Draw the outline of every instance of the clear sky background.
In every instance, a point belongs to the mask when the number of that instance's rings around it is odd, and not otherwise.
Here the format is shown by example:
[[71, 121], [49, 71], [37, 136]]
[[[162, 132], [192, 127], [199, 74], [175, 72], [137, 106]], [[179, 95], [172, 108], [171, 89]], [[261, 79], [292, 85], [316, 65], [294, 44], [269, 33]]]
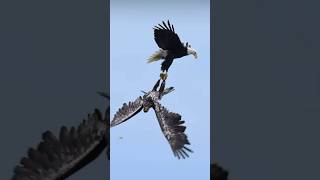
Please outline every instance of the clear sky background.
[[111, 116], [126, 102], [134, 100], [142, 94], [139, 90], [150, 90], [159, 77], [161, 62], [147, 64], [146, 59], [158, 49], [153, 37], [153, 27], [162, 21], [169, 19], [183, 42], [187, 41], [198, 51], [198, 59], [194, 60], [192, 56], [184, 57], [173, 62], [168, 75], [167, 86], [174, 86], [176, 90], [162, 99], [161, 103], [171, 111], [181, 114], [187, 128], [186, 132], [191, 143], [190, 148], [194, 151], [188, 159], [180, 160], [173, 156], [171, 149], [160, 128], [153, 110], [146, 113], [142, 112], [123, 124], [111, 129], [111, 180], [136, 179], [142, 180], [159, 179], [181, 179], [190, 180], [199, 179], [203, 180], [209, 179], [210, 149], [210, 41], [210, 13], [209, 0], [203, 1], [177, 1], [173, 2], [159, 1], [134, 1], [135, 3], [125, 1], [111, 0], [111, 17], [110, 32], [111, 39], [110, 43], [111, 53], [110, 61], [111, 109]]

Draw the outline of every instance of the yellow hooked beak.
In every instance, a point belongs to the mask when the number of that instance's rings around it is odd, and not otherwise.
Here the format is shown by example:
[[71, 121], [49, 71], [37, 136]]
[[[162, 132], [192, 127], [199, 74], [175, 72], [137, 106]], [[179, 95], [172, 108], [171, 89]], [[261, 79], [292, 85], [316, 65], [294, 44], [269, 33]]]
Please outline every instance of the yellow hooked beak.
[[198, 58], [197, 53], [194, 53], [193, 55], [195, 60], [196, 59]]

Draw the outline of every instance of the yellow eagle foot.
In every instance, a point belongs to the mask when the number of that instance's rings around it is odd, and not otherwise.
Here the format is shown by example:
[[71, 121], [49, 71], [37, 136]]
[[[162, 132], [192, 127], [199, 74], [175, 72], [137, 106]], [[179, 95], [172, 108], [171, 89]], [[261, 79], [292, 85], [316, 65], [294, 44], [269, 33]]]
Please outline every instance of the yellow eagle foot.
[[163, 72], [160, 74], [160, 78], [164, 81], [167, 79], [168, 75], [168, 73], [167, 72]]

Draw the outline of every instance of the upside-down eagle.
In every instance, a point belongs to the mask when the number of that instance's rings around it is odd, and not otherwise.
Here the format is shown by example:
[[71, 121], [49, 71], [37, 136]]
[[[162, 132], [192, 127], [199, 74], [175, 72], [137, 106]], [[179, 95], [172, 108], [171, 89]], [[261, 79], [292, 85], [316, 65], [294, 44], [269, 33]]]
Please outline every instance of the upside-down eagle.
[[163, 21], [162, 20], [163, 25], [159, 24], [153, 28], [154, 30], [154, 37], [155, 41], [160, 49], [157, 51], [147, 59], [148, 64], [149, 63], [160, 60], [161, 59], [165, 59], [162, 63], [161, 68], [162, 74], [161, 72], [160, 76], [164, 81], [167, 77], [167, 74], [168, 70], [172, 63], [175, 58], [180, 58], [184, 56], [192, 54], [196, 60], [197, 56], [197, 53], [195, 49], [191, 48], [191, 47], [188, 43], [188, 41], [185, 46], [180, 40], [179, 36], [175, 33], [174, 27], [168, 20], [167, 24]]
[[[97, 109], [92, 113], [88, 115], [87, 119], [82, 122], [77, 128], [73, 127], [70, 128], [62, 127], [58, 138], [52, 132], [48, 131], [42, 134], [42, 141], [38, 144], [37, 148], [29, 148], [27, 156], [22, 158], [19, 165], [14, 168], [14, 174], [11, 180], [63, 180], [70, 176], [97, 158], [102, 153], [104, 149], [107, 149], [107, 158], [110, 159], [109, 132], [110, 127], [109, 126], [110, 119], [109, 118], [110, 110], [108, 106], [103, 118], [101, 112]], [[99, 93], [103, 96], [109, 99], [109, 96], [104, 93]]]
[[110, 127], [113, 127], [122, 123], [133, 117], [133, 116], [137, 114], [143, 109], [144, 112], [148, 112], [149, 108], [153, 108], [162, 131], [164, 135], [168, 141], [175, 156], [179, 158], [184, 158], [189, 157], [188, 152], [192, 152], [192, 150], [185, 146], [190, 144], [186, 134], [184, 132], [187, 127], [183, 126], [184, 121], [181, 120], [181, 115], [176, 113], [170, 112], [158, 102], [164, 94], [165, 95], [173, 91], [174, 89], [173, 87], [165, 88], [165, 81], [162, 82], [160, 87], [158, 91], [157, 89], [160, 83], [160, 78], [156, 83], [151, 91], [145, 93], [143, 97], [139, 97], [134, 101], [127, 104], [125, 102], [123, 105], [116, 113], [110, 124]]

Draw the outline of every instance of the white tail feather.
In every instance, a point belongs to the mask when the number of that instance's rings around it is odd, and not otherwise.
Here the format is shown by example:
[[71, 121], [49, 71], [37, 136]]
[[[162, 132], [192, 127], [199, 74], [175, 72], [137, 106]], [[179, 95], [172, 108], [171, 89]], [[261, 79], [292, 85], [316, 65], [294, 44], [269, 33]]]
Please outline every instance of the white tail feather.
[[157, 61], [161, 59], [162, 59], [163, 55], [163, 52], [165, 52], [161, 49], [157, 51], [153, 54], [147, 59], [147, 63], [149, 63]]

